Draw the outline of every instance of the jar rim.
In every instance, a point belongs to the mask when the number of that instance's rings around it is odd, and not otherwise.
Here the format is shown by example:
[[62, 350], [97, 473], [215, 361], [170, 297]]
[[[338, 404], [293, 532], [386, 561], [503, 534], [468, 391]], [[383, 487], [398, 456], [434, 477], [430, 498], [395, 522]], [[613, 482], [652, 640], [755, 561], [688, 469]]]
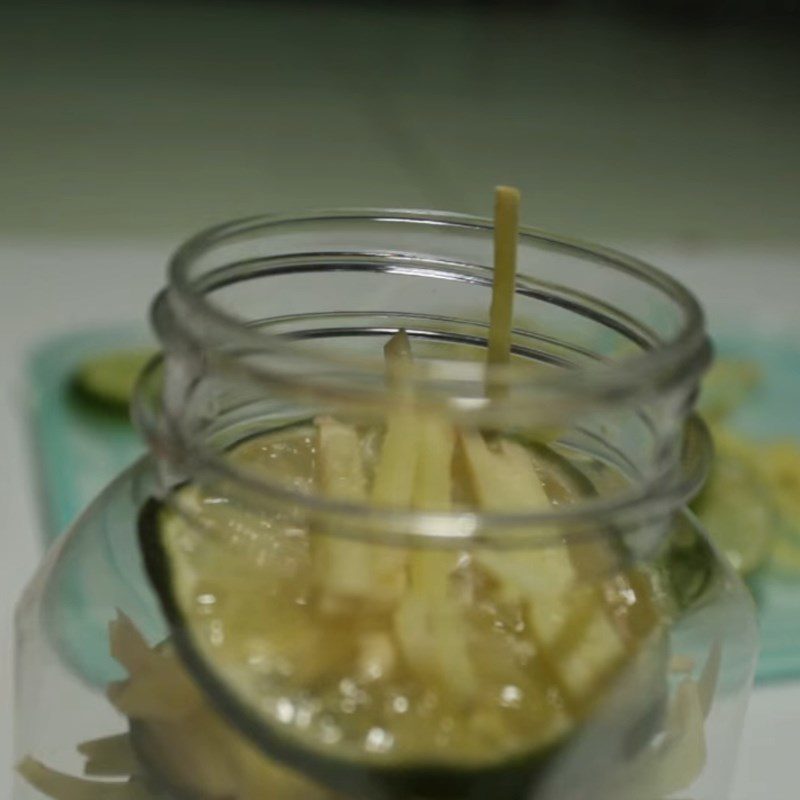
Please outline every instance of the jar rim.
[[169, 418], [159, 401], [158, 374], [165, 359], [160, 353], [143, 370], [137, 382], [132, 409], [134, 423], [146, 439], [151, 451], [168, 460], [190, 461], [192, 474], [201, 481], [205, 479], [232, 485], [246, 496], [300, 509], [312, 515], [348, 520], [353, 538], [373, 539], [378, 531], [382, 541], [398, 537], [457, 544], [465, 539], [485, 538], [494, 545], [513, 546], [533, 538], [544, 545], [557, 540], [596, 536], [598, 530], [611, 525], [618, 532], [667, 515], [684, 506], [697, 495], [705, 482], [713, 454], [713, 442], [707, 426], [696, 412], [688, 417], [683, 428], [679, 463], [675, 469], [657, 474], [626, 492], [593, 498], [575, 505], [555, 507], [547, 511], [508, 512], [459, 510], [437, 512], [385, 507], [339, 500], [299, 490], [241, 468], [212, 449], [182, 440], [177, 421]]
[[[641, 401], [643, 397], [699, 375], [710, 361], [710, 344], [706, 334], [704, 312], [694, 295], [681, 283], [654, 266], [613, 249], [524, 226], [519, 229], [520, 242], [555, 247], [575, 257], [593, 260], [652, 286], [669, 298], [682, 312], [682, 323], [675, 336], [637, 353], [568, 370], [554, 370], [531, 377], [531, 372], [514, 363], [490, 366], [492, 379], [522, 392], [529, 403], [531, 393], [549, 399], [580, 393], [588, 405]], [[182, 331], [201, 343], [209, 337], [244, 349], [250, 347], [298, 361], [306, 383], [312, 383], [320, 368], [333, 366], [347, 371], [350, 377], [376, 374], [376, 360], [330, 352], [320, 353], [311, 342], [290, 339], [261, 331], [211, 302], [205, 287], [190, 274], [197, 259], [237, 237], [259, 233], [266, 235], [283, 225], [341, 222], [371, 222], [426, 225], [473, 230], [491, 236], [494, 223], [489, 219], [458, 213], [408, 209], [344, 208], [257, 216], [226, 222], [199, 232], [176, 250], [169, 262], [169, 283], [166, 300], [181, 321]], [[440, 360], [438, 378], [445, 377], [448, 382], [485, 380], [486, 366], [470, 362]], [[431, 384], [431, 373], [412, 366], [406, 378], [421, 396]], [[253, 362], [236, 364], [252, 378], [274, 382], [275, 374]], [[331, 388], [316, 386], [321, 391]]]

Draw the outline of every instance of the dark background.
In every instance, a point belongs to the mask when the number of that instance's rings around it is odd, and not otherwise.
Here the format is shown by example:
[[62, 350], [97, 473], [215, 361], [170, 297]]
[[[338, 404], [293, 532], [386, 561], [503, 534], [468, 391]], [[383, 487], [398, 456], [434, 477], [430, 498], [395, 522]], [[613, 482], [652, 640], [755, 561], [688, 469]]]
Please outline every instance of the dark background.
[[516, 2], [509, 0], [362, 2], [222, 0], [83, 0], [55, 3], [36, 1], [4, 3], [0, 25], [0, 235], [27, 238], [119, 238], [174, 243], [198, 227], [233, 216], [311, 206], [358, 205], [423, 206], [486, 213], [493, 184], [510, 181], [523, 188], [525, 222], [608, 242], [657, 241], [694, 247], [719, 243], [795, 243], [800, 215], [800, 45], [797, 3], [786, 0], [624, 0]]

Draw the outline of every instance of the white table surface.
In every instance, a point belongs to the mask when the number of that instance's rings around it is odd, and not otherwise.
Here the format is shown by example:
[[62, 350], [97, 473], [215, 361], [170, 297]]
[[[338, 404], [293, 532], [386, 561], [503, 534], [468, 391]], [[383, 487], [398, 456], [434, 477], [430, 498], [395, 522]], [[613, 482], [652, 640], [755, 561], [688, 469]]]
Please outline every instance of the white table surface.
[[[149, 300], [163, 280], [163, 261], [169, 247], [159, 244], [53, 242], [49, 244], [5, 241], [0, 242], [0, 381], [0, 506], [3, 510], [4, 529], [0, 553], [0, 711], [0, 763], [7, 778], [11, 762], [11, 610], [15, 599], [34, 570], [39, 554], [39, 524], [29, 446], [25, 426], [25, 398], [20, 374], [28, 346], [44, 337], [84, 325], [142, 318]], [[800, 291], [800, 275], [794, 254], [787, 251], [712, 251], [691, 253], [630, 243], [627, 249], [640, 255], [648, 255], [683, 278], [705, 298], [715, 320], [742, 321], [750, 327], [773, 328], [792, 321]], [[732, 800], [791, 800], [798, 796], [797, 743], [800, 739], [800, 682], [757, 689], [750, 705]]]

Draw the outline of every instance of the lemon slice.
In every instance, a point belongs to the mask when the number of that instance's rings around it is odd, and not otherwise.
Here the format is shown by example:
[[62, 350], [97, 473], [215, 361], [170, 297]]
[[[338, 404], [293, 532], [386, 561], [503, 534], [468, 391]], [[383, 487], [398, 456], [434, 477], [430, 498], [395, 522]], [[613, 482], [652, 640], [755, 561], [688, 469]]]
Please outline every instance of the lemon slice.
[[[557, 577], [531, 560], [541, 575], [536, 586], [514, 572], [514, 557], [472, 546], [469, 551], [401, 548], [349, 538], [328, 519], [323, 527], [293, 510], [250, 510], [208, 488], [190, 484], [177, 489], [164, 503], [152, 502], [142, 511], [139, 531], [148, 572], [170, 623], [177, 655], [214, 706], [269, 757], [338, 792], [368, 798], [527, 797], [582, 726], [589, 710], [626, 666], [654, 624], [639, 633], [624, 621], [619, 632], [610, 621], [627, 617], [629, 609], [604, 608], [603, 594], [569, 588], [579, 577], [563, 552], [555, 555], [560, 571]], [[231, 451], [230, 457], [293, 484], [302, 476], [315, 475], [324, 491], [368, 497], [377, 472], [388, 464], [389, 452], [367, 453], [371, 433], [323, 418], [311, 425], [251, 439]], [[412, 493], [422, 507], [441, 508], [454, 491], [447, 471], [454, 469], [455, 440], [439, 419], [420, 420], [432, 449], [421, 449], [417, 462], [427, 481]], [[530, 465], [518, 492], [539, 491], [537, 504], [547, 501]], [[405, 576], [401, 582], [373, 578], [390, 566]], [[329, 464], [324, 452], [334, 442], [335, 464]], [[663, 680], [665, 666], [653, 672], [653, 686]], [[657, 691], [641, 700], [650, 709]], [[522, 446], [509, 444], [521, 463]], [[501, 449], [495, 457], [505, 464], [509, 454]], [[320, 491], [320, 485], [303, 484], [303, 491]], [[319, 545], [327, 540], [338, 542], [335, 548]]]

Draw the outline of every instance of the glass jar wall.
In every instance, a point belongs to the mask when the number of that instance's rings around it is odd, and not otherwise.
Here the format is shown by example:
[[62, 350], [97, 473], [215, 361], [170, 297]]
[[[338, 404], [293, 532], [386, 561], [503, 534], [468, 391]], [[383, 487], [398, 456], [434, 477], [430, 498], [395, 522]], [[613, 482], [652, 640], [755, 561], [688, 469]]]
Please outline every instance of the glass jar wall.
[[706, 431], [689, 413], [709, 352], [700, 311], [691, 295], [665, 275], [628, 257], [532, 231], [521, 235], [511, 363], [486, 369], [492, 228], [488, 221], [424, 213], [376, 211], [243, 221], [212, 230], [188, 242], [172, 260], [169, 288], [154, 303], [153, 320], [165, 353], [141, 380], [135, 412], [151, 453], [110, 485], [48, 556], [18, 608], [17, 797], [319, 798], [599, 798], [724, 800], [754, 666], [756, 639], [751, 599], [683, 506], [701, 484], [708, 455]]

